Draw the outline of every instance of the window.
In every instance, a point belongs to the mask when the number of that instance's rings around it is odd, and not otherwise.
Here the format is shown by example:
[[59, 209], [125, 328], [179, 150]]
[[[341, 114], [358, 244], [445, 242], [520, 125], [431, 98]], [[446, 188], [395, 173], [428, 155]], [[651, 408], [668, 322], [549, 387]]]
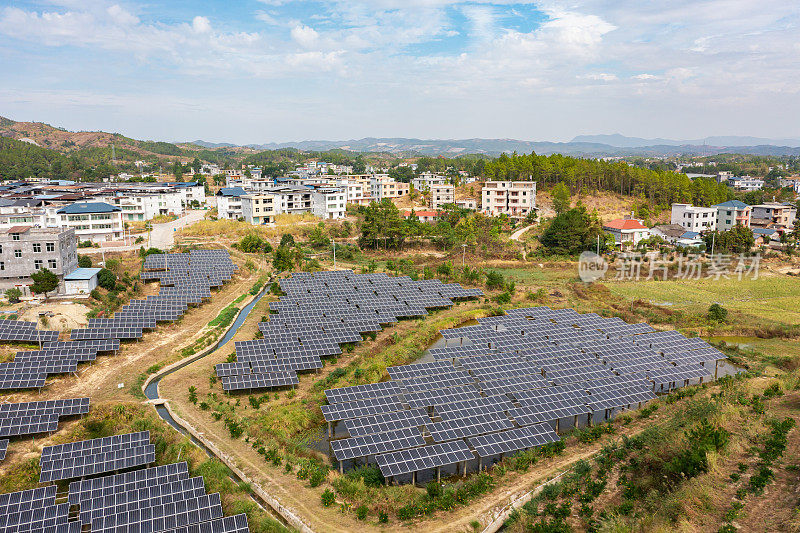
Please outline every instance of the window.
[[55, 250], [55, 243], [51, 242], [47, 242], [49, 243], [46, 243], [46, 251], [49, 252], [54, 252]]
[[41, 253], [41, 243], [33, 243], [32, 248], [33, 246], [33, 252], [36, 253]]
[[12, 240], [15, 241], [19, 241], [20, 239], [20, 234], [18, 233], [12, 233]]
[[21, 258], [22, 256], [22, 252], [20, 249], [16, 249], [15, 251], [14, 249], [14, 254], [15, 258]]
[[52, 269], [56, 269], [57, 267], [57, 261], [54, 259], [49, 259], [48, 262], [48, 268]]
[[0, 271], [4, 271], [5, 269], [5, 267], [4, 262], [0, 262]]
[[38, 259], [36, 260], [34, 260], [34, 266], [35, 270], [39, 270], [41, 269], [43, 265], [43, 261]]

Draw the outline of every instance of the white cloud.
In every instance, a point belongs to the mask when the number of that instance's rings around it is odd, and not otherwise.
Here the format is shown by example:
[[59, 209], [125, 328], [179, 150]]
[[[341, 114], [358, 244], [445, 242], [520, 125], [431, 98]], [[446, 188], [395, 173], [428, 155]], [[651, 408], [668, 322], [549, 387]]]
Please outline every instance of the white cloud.
[[303, 25], [298, 25], [291, 29], [290, 33], [292, 40], [304, 48], [310, 49], [315, 47], [319, 40], [319, 35], [313, 28]]
[[619, 79], [615, 74], [605, 73], [591, 73], [583, 76], [585, 78], [590, 80], [605, 81], [614, 81]]
[[205, 17], [200, 16], [196, 16], [193, 20], [192, 25], [193, 30], [197, 33], [207, 33], [211, 31], [211, 25], [209, 19]]

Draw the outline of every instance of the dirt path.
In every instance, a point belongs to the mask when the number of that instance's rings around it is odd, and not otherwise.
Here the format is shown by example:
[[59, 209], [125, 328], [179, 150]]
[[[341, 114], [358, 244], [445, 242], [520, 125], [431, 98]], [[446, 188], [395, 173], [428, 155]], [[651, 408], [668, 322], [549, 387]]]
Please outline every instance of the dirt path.
[[511, 240], [515, 241], [519, 241], [522, 235], [534, 226], [532, 225], [528, 225], [513, 232], [510, 238]]

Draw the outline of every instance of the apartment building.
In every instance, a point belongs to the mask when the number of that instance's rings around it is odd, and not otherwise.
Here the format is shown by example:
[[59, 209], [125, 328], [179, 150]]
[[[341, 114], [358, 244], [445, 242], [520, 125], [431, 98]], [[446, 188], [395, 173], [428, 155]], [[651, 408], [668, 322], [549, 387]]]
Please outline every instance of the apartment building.
[[692, 232], [701, 233], [716, 230], [716, 225], [717, 209], [714, 207], [701, 207], [690, 204], [673, 204], [671, 214], [671, 224], [676, 224], [681, 226]]
[[736, 200], [731, 200], [712, 206], [717, 209], [716, 216], [716, 229], [719, 231], [726, 231], [731, 229], [738, 224], [746, 227], [750, 227], [751, 215], [751, 207], [743, 202]]
[[441, 208], [444, 204], [455, 204], [455, 186], [447, 184], [440, 185], [434, 185], [429, 190], [429, 207], [434, 210]]
[[184, 212], [184, 203], [182, 195], [173, 189], [157, 190], [119, 193], [111, 196], [99, 196], [94, 199], [119, 207], [122, 211], [122, 221], [146, 221], [161, 215], [174, 215], [181, 216]]
[[734, 187], [736, 190], [749, 191], [761, 190], [764, 186], [764, 181], [763, 179], [746, 176], [742, 176], [740, 177], [732, 177], [728, 179], [728, 184]]
[[766, 228], [771, 227], [779, 230], [790, 230], [794, 228], [797, 211], [796, 207], [791, 204], [772, 202], [752, 206], [751, 225], [755, 227]]
[[498, 216], [502, 214], [517, 218], [523, 218], [536, 208], [536, 182], [532, 181], [487, 181], [482, 190], [482, 212], [490, 216]]
[[611, 220], [603, 225], [603, 230], [613, 235], [616, 244], [622, 247], [638, 244], [640, 240], [647, 239], [650, 235], [650, 231], [648, 227], [643, 224], [641, 220], [629, 218]]
[[370, 180], [370, 195], [374, 201], [380, 201], [386, 198], [397, 198], [409, 194], [411, 186], [407, 183], [399, 182], [388, 176], [380, 175], [374, 175]]
[[312, 214], [323, 219], [340, 219], [346, 216], [347, 193], [341, 188], [315, 188], [311, 195]]
[[[29, 287], [32, 283], [31, 274], [46, 267], [61, 278], [77, 268], [77, 242], [74, 229], [44, 228], [25, 226], [12, 226], [0, 230], [0, 291], [18, 287], [26, 296], [31, 294]], [[63, 285], [57, 290], [63, 293]]]
[[242, 217], [242, 197], [249, 193], [241, 187], [226, 187], [220, 189], [215, 196], [216, 202], [217, 215], [218, 219], [237, 220]]
[[276, 208], [279, 202], [279, 196], [269, 193], [252, 193], [241, 196], [241, 203], [242, 217], [247, 222], [254, 225], [261, 225], [275, 222], [275, 217], [278, 212]]
[[422, 191], [427, 191], [434, 187], [448, 184], [449, 180], [447, 176], [440, 175], [432, 173], [421, 173], [420, 175], [413, 178], [411, 182], [415, 190]]
[[89, 240], [95, 242], [100, 242], [118, 240], [122, 238], [123, 225], [121, 208], [102, 202], [86, 202], [84, 203], [75, 203], [64, 206], [57, 211], [60, 218], [59, 225], [65, 229], [73, 229], [75, 233], [75, 238], [79, 241]]
[[455, 201], [456, 206], [463, 209], [476, 210], [477, 208], [477, 203], [476, 199], [472, 198], [466, 198]]

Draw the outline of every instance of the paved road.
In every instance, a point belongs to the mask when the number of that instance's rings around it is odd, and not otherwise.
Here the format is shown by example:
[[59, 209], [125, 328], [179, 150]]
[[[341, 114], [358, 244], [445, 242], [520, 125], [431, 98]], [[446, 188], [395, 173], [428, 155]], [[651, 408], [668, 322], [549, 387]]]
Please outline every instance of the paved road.
[[150, 238], [150, 246], [164, 250], [171, 248], [174, 243], [174, 234], [176, 230], [195, 223], [203, 219], [206, 211], [198, 210], [188, 211], [188, 214], [174, 221], [158, 224], [154, 224]]
[[[158, 224], [154, 224], [151, 233], [149, 246], [165, 250], [171, 248], [174, 244], [174, 234], [176, 230], [198, 222], [204, 218], [206, 211], [200, 210], [192, 210], [182, 217], [174, 221]], [[123, 246], [115, 246], [110, 243], [101, 243], [101, 248], [82, 248], [78, 250], [82, 254], [97, 254], [107, 251], [130, 251], [139, 250], [143, 245], [147, 247], [147, 233], [143, 233], [146, 242], [135, 245]]]
[[534, 225], [529, 225], [517, 230], [511, 235], [510, 239], [515, 241], [519, 241], [521, 236], [528, 230], [532, 228], [533, 226]]

